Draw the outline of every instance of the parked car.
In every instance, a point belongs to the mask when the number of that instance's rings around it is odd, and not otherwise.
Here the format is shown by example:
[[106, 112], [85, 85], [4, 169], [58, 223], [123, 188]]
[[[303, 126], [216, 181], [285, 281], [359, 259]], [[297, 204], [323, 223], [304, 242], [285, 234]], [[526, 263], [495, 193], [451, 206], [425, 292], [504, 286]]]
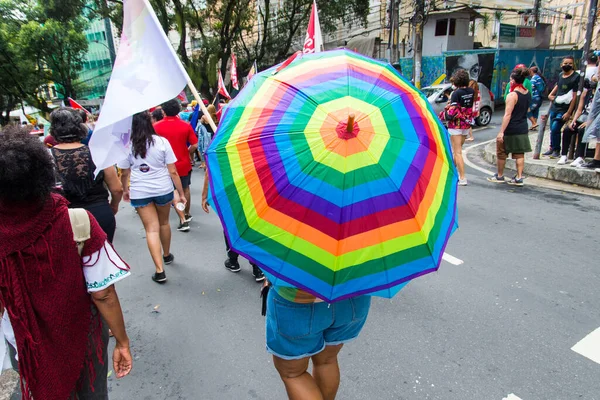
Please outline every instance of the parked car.
[[[478, 83], [481, 99], [479, 117], [476, 118], [476, 124], [480, 126], [486, 126], [490, 123], [494, 109], [494, 95], [484, 84]], [[437, 115], [443, 110], [447, 103], [447, 100], [444, 96], [444, 92], [453, 85], [448, 83], [447, 83], [438, 85], [425, 87], [422, 90]]]

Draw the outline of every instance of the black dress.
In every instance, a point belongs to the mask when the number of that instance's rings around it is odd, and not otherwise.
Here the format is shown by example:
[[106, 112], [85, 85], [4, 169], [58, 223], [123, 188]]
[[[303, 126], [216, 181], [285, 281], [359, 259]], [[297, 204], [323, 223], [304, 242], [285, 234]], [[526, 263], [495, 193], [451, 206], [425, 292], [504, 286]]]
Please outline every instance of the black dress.
[[61, 186], [62, 193], [69, 202], [69, 208], [84, 208], [92, 214], [107, 235], [109, 242], [113, 240], [116, 227], [116, 222], [111, 208], [108, 201], [109, 194], [104, 184], [104, 172], [100, 172], [97, 177], [93, 177], [96, 167], [93, 162], [89, 148], [85, 145], [74, 149], [59, 149], [55, 147], [50, 149], [55, 160], [58, 181]]

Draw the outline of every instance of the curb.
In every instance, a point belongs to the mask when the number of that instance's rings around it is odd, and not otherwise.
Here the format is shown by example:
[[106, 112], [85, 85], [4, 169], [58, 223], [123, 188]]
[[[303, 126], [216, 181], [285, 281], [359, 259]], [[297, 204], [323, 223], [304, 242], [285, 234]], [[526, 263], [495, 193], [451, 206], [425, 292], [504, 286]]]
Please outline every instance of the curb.
[[[542, 164], [526, 158], [524, 170], [524, 174], [528, 175], [575, 185], [596, 189], [600, 189], [600, 175], [592, 170], [583, 169], [571, 167], [568, 165], [563, 166]], [[496, 141], [492, 141], [484, 147], [483, 158], [488, 162], [496, 166], [496, 159], [497, 161], [495, 142]], [[506, 168], [514, 171], [516, 168], [515, 161], [509, 158], [506, 163]]]

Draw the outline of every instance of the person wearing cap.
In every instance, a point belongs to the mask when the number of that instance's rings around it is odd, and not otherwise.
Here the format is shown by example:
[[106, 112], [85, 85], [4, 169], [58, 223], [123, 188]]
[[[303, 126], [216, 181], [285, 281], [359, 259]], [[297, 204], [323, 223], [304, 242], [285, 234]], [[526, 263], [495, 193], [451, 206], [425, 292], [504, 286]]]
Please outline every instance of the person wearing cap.
[[[528, 78], [524, 80], [523, 86], [529, 91], [527, 92], [532, 93], [532, 87], [531, 80], [532, 79]], [[509, 93], [512, 92], [511, 85], [507, 83], [505, 90], [504, 97], [505, 103]], [[528, 68], [523, 64], [518, 64], [514, 67], [513, 72], [514, 72], [523, 68]]]

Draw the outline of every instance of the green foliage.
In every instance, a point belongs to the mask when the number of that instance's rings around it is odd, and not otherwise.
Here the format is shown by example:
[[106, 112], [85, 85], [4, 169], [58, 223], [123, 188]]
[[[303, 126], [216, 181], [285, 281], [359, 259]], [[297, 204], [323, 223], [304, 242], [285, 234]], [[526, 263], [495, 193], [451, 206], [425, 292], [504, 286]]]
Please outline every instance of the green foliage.
[[42, 0], [0, 0], [0, 109], [3, 115], [0, 123], [6, 124], [8, 113], [18, 105], [25, 102], [35, 106], [45, 112], [49, 111], [48, 105], [42, 97], [42, 87], [54, 81], [63, 96], [77, 97], [74, 84], [82, 67], [82, 62], [87, 50], [87, 42], [83, 33], [85, 26], [83, 19], [74, 14], [81, 12], [83, 6], [79, 0], [56, 0], [52, 1]]

